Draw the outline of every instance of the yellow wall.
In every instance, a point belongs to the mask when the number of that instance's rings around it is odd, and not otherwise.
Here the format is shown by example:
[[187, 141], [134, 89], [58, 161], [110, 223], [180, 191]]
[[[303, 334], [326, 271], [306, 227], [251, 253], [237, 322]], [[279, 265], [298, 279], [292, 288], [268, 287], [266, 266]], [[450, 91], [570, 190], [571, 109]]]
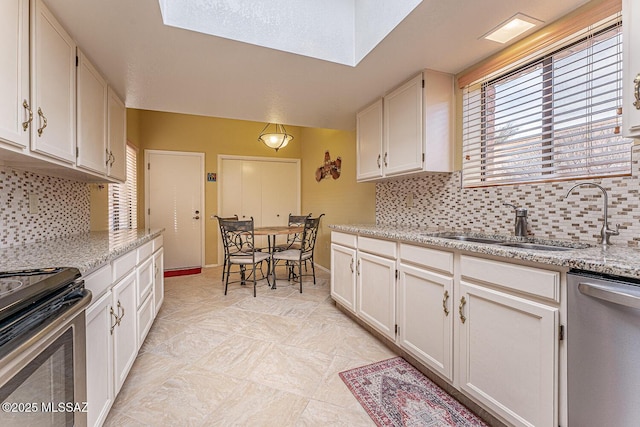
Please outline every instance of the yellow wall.
[[[302, 165], [301, 169], [302, 199], [302, 213], [312, 213], [314, 217], [320, 214], [325, 214], [321, 221], [321, 227], [316, 245], [315, 262], [327, 268], [330, 268], [330, 230], [327, 226], [331, 224], [370, 224], [375, 223], [375, 183], [356, 183], [356, 137], [355, 132], [310, 128], [301, 128], [301, 135]], [[342, 162], [341, 174], [338, 179], [326, 178], [319, 182], [315, 181], [315, 170], [324, 163], [324, 154], [328, 149], [332, 161], [341, 156]]]

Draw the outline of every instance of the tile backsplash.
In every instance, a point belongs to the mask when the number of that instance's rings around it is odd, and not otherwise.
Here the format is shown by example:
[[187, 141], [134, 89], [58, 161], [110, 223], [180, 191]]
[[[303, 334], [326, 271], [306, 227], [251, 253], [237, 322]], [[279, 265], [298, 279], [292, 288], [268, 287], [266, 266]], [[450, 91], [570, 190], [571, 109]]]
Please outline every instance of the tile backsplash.
[[640, 145], [633, 146], [632, 175], [630, 176], [548, 183], [511, 185], [495, 187], [468, 189], [461, 188], [461, 172], [435, 174], [376, 183], [376, 220], [377, 224], [419, 226], [500, 234], [512, 234], [514, 229], [515, 212], [501, 203], [509, 203], [528, 209], [528, 227], [529, 235], [543, 238], [580, 240], [590, 243], [597, 242], [602, 224], [603, 208], [602, 192], [593, 186], [577, 187], [565, 200], [561, 199], [575, 183], [591, 181], [603, 186], [609, 194], [609, 224], [613, 228], [620, 223], [620, 236], [612, 236], [611, 241], [616, 244], [638, 247], [640, 240]]
[[[0, 166], [0, 249], [20, 244], [36, 242], [86, 232], [90, 230], [90, 193], [88, 184], [54, 177], [44, 176]], [[36, 213], [30, 213], [30, 198], [32, 203], [37, 204]]]

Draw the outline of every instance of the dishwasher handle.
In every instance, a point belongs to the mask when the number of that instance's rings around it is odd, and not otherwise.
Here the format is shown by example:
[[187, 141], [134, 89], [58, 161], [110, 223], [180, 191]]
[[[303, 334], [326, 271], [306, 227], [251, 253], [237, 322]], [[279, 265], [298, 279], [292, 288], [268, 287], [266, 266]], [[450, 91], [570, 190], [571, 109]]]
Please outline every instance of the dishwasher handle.
[[580, 282], [578, 285], [579, 292], [585, 295], [617, 304], [633, 308], [640, 309], [640, 290], [637, 294], [626, 292], [619, 286], [614, 285], [596, 284], [592, 283]]

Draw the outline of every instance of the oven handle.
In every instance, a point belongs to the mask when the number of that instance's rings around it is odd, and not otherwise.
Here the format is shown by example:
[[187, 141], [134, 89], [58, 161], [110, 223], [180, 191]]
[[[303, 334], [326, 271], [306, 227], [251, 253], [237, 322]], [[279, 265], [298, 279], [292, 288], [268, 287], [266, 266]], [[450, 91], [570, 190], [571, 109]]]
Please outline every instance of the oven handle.
[[82, 296], [78, 299], [64, 311], [57, 316], [49, 323], [48, 323], [23, 342], [18, 345], [0, 358], [2, 363], [7, 363], [18, 355], [24, 353], [43, 338], [54, 331], [67, 325], [72, 323], [79, 314], [84, 311], [91, 301], [92, 295], [90, 291], [86, 289], [82, 289], [79, 291]]
[[623, 291], [623, 287], [612, 285], [596, 284], [592, 283], [580, 282], [578, 285], [578, 290], [583, 294], [594, 298], [603, 300], [628, 307], [640, 309], [640, 291], [637, 296], [635, 294]]

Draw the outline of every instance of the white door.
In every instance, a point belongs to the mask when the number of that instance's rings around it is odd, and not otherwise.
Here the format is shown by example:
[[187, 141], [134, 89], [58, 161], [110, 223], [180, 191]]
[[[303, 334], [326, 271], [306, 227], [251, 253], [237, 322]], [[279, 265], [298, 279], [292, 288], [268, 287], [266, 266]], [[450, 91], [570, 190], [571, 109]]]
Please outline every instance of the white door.
[[156, 229], [163, 229], [164, 265], [165, 270], [170, 270], [203, 267], [204, 205], [204, 154], [167, 151], [145, 150], [146, 159], [147, 207], [147, 228]]

